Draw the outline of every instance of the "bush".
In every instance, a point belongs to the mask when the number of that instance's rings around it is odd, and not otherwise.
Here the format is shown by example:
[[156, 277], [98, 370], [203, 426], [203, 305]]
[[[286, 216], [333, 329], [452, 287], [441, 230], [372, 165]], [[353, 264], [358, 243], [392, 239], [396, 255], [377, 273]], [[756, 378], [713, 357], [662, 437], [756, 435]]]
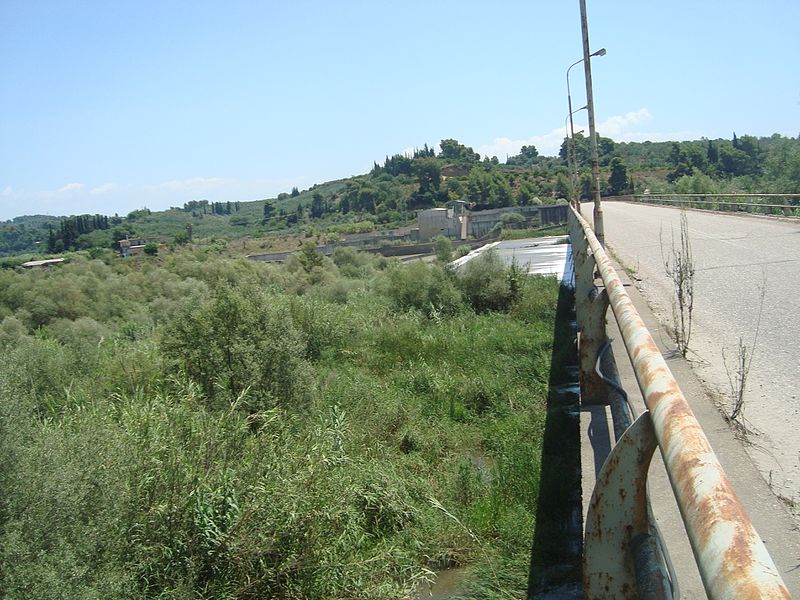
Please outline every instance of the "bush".
[[502, 215], [501, 220], [502, 226], [510, 228], [515, 228], [522, 227], [526, 221], [524, 216], [518, 213], [510, 212]]
[[[13, 464], [5, 466], [2, 482], [4, 491], [2, 544], [0, 548], [0, 561], [3, 565], [0, 583], [4, 596], [11, 598], [134, 598], [137, 582], [127, 559], [131, 532], [127, 523], [130, 487], [126, 473], [130, 451], [119, 431], [103, 415], [76, 412], [74, 417], [58, 425], [16, 423], [15, 448], [6, 447], [10, 440], [4, 436], [3, 453], [15, 452]], [[7, 414], [0, 421], [0, 431], [9, 425]]]
[[322, 266], [323, 262], [323, 256], [318, 252], [315, 244], [311, 241], [307, 241], [303, 243], [301, 251], [298, 258], [304, 270], [309, 274], [314, 268]]
[[454, 283], [452, 275], [442, 267], [434, 265], [428, 265], [422, 262], [415, 262], [411, 264], [389, 270], [386, 285], [385, 292], [397, 308], [403, 310], [416, 309], [428, 316], [432, 316], [436, 314], [445, 314], [449, 315], [458, 313], [463, 308], [463, 301], [459, 292]]
[[447, 263], [451, 261], [453, 252], [452, 243], [449, 239], [443, 236], [437, 236], [434, 240], [434, 251], [437, 261], [441, 263]]
[[27, 329], [19, 319], [14, 316], [6, 316], [0, 323], [0, 351], [4, 352], [11, 349], [19, 344], [20, 340], [27, 335]]
[[467, 300], [476, 312], [485, 312], [491, 310], [507, 311], [518, 296], [518, 288], [512, 285], [515, 281], [515, 274], [505, 266], [499, 256], [494, 250], [490, 249], [466, 263], [458, 280], [458, 284]]
[[363, 278], [369, 275], [372, 271], [374, 256], [365, 252], [361, 252], [349, 247], [339, 247], [334, 250], [332, 257], [333, 262], [338, 268], [340, 273], [346, 277], [351, 278]]
[[161, 341], [164, 352], [175, 359], [178, 365], [199, 384], [209, 399], [215, 399], [222, 391], [225, 402], [231, 402], [247, 390], [247, 404], [252, 412], [280, 404], [289, 407], [303, 407], [308, 400], [311, 387], [309, 367], [305, 360], [307, 348], [302, 335], [294, 326], [289, 311], [255, 288], [235, 289], [229, 286], [220, 286], [210, 299], [199, 306], [185, 309], [166, 329]]

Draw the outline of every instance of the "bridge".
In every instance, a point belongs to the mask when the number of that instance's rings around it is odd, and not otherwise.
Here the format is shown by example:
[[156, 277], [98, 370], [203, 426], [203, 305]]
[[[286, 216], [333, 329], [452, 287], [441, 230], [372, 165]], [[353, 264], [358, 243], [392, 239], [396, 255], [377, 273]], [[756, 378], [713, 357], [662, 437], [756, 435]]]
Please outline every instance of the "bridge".
[[[735, 355], [740, 335], [754, 353], [749, 378], [745, 415], [753, 449], [752, 455], [767, 480], [770, 472], [773, 489], [790, 501], [800, 501], [800, 437], [791, 425], [800, 425], [800, 402], [799, 391], [800, 352], [796, 346], [800, 337], [800, 221], [697, 211], [689, 211], [688, 216], [689, 233], [695, 263], [694, 324], [689, 358], [699, 377], [711, 389], [726, 392], [730, 387], [723, 362], [723, 351], [730, 359]], [[670, 320], [673, 291], [663, 265], [662, 246], [667, 252], [671, 233], [680, 230], [679, 210], [637, 204], [608, 202], [603, 205], [607, 218], [607, 246], [642, 289], [646, 298], [661, 321]], [[753, 345], [759, 311], [761, 319], [757, 340]]]
[[[788, 597], [788, 592], [800, 595], [800, 537], [795, 516], [800, 444], [793, 430], [799, 423], [796, 391], [798, 314], [797, 283], [800, 279], [800, 222], [689, 211], [687, 234], [693, 250], [695, 275], [694, 326], [686, 361], [676, 355], [662, 323], [669, 321], [674, 291], [664, 265], [673, 237], [680, 235], [680, 210], [605, 201], [605, 235], [608, 257], [579, 216], [572, 221], [571, 231], [576, 267], [576, 292], [581, 354], [584, 505], [598, 480], [586, 523], [584, 587], [587, 597]], [[720, 413], [730, 414], [726, 396], [729, 385], [722, 354], [735, 355], [741, 338], [752, 354], [744, 417], [733, 430]], [[613, 373], [617, 369], [604, 358], [606, 335], [614, 338], [610, 355], [633, 357], [635, 370], [620, 360], [620, 386], [597, 377], [595, 365]], [[633, 402], [644, 417], [628, 416], [622, 396], [639, 386], [647, 401]], [[644, 501], [650, 453], [658, 446], [668, 466], [669, 478], [659, 460], [648, 470], [652, 508]], [[734, 430], [745, 438], [745, 446], [733, 437]], [[708, 452], [707, 437], [718, 456]], [[608, 298], [612, 306], [604, 323]], [[644, 322], [654, 337], [640, 326]]]

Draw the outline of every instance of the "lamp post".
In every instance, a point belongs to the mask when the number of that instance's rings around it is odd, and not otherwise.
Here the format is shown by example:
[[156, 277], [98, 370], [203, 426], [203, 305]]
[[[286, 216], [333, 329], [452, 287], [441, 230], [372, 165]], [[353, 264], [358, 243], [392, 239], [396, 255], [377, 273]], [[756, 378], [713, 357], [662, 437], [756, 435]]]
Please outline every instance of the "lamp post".
[[[569, 115], [565, 119], [565, 130], [567, 133], [567, 157], [568, 167], [570, 171], [570, 202], [578, 212], [582, 211], [577, 191], [578, 183], [578, 173], [576, 152], [575, 148], [574, 131], [572, 120], [572, 115], [588, 107], [584, 106], [574, 111], [570, 111]], [[569, 121], [570, 129], [566, 128]]]
[[595, 235], [600, 243], [604, 245], [604, 235], [603, 218], [600, 194], [599, 163], [596, 134], [592, 87], [590, 52], [589, 51], [588, 24], [585, 0], [580, 0], [580, 9], [582, 36], [583, 45], [586, 94], [588, 110], [589, 130], [591, 141], [592, 156], [591, 161], [592, 170], [594, 205], [593, 223]]
[[[597, 51], [575, 62], [569, 66], [566, 72], [566, 78], [568, 97], [570, 146], [573, 154], [573, 169], [571, 173], [571, 181], [573, 181], [573, 197], [571, 199], [577, 210], [580, 210], [580, 203], [574, 192], [576, 188], [575, 181], [576, 178], [577, 164], [576, 156], [574, 154], [575, 150], [574, 143], [574, 125], [572, 115], [584, 108], [588, 108], [589, 104], [575, 111], [572, 110], [569, 73], [573, 67], [585, 61], [588, 63], [588, 58], [596, 56], [603, 56], [607, 53], [605, 48], [602, 48]], [[569, 162], [569, 150], [568, 152], [568, 164]]]

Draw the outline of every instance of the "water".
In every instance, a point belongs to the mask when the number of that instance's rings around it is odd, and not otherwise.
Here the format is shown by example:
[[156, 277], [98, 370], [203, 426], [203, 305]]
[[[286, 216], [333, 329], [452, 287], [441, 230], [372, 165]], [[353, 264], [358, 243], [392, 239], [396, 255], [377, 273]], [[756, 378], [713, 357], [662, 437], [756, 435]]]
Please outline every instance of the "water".
[[449, 600], [463, 597], [463, 595], [466, 591], [464, 585], [466, 581], [469, 569], [463, 566], [445, 569], [437, 573], [434, 583], [422, 585], [416, 597], [419, 600]]

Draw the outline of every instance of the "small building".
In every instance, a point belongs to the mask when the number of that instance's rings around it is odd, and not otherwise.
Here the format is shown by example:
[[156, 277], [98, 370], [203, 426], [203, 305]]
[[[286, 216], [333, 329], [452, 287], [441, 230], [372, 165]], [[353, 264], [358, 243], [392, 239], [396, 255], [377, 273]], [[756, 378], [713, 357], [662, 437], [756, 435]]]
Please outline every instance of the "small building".
[[54, 259], [49, 259], [32, 261], [24, 262], [21, 266], [25, 268], [44, 268], [63, 263], [65, 259], [63, 258], [58, 258]]
[[437, 208], [420, 211], [418, 214], [419, 238], [422, 242], [441, 235], [452, 239], [465, 240], [468, 235], [469, 216], [466, 210], [466, 203], [462, 201], [456, 201], [447, 203], [446, 208]]
[[135, 239], [131, 240], [126, 238], [118, 241], [121, 256], [126, 257], [139, 255], [144, 252], [144, 248], [148, 241], [144, 239]]

